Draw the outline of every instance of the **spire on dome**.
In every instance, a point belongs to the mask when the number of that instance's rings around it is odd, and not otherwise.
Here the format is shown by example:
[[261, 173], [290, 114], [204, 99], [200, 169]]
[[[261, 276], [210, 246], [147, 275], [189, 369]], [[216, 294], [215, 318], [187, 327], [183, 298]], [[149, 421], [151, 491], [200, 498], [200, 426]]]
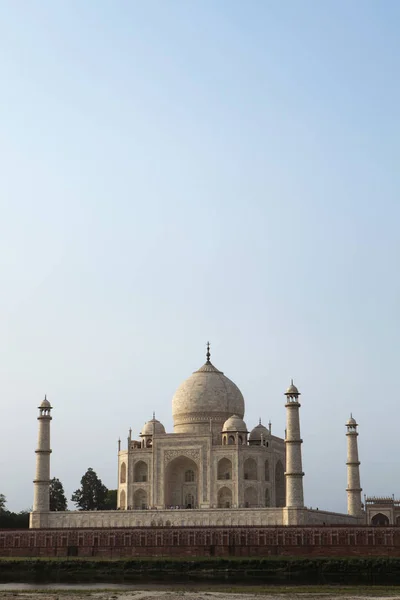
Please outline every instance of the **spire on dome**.
[[210, 355], [211, 357], [210, 350], [210, 343], [208, 340], [207, 344], [206, 363], [206, 364], [210, 364]]
[[207, 342], [206, 362], [205, 362], [203, 366], [198, 369], [195, 373], [217, 373], [223, 375], [223, 372], [219, 371], [211, 362], [210, 357], [211, 357], [210, 348], [210, 342]]
[[259, 417], [259, 425], [263, 424], [261, 422], [261, 417]]
[[153, 411], [153, 422], [155, 419], [155, 411]]

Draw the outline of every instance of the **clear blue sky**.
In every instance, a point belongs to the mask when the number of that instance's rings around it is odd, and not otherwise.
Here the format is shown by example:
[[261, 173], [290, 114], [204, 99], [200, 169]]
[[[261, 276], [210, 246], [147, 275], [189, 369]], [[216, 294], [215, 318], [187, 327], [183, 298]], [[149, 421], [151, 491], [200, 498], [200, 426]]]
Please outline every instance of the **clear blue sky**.
[[339, 511], [346, 509], [345, 422], [351, 410], [359, 421], [362, 487], [368, 494], [400, 494], [397, 476], [400, 461], [398, 425], [399, 318], [400, 50], [399, 45], [400, 3], [396, 1], [206, 1], [0, 0], [0, 207], [0, 385], [2, 416], [0, 423], [0, 492], [7, 496], [9, 509], [18, 510], [32, 506], [38, 404], [46, 393], [54, 406], [52, 474], [62, 480], [69, 498], [87, 467], [93, 467], [108, 487], [116, 487], [117, 439], [125, 441], [130, 425], [136, 437], [153, 410], [171, 432], [171, 400], [177, 385], [204, 362], [206, 340], [211, 339], [213, 362], [240, 387], [245, 397], [247, 427], [271, 419], [274, 434], [283, 436], [285, 427], [284, 392], [292, 376], [303, 394], [301, 414], [306, 504]]

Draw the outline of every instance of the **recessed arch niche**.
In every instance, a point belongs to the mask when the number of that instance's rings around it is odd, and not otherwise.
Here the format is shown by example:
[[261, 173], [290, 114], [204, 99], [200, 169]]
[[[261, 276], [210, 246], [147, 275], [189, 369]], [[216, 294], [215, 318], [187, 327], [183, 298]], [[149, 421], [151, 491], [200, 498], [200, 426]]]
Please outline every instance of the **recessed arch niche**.
[[191, 459], [182, 455], [169, 462], [164, 473], [164, 502], [166, 507], [195, 508], [198, 506], [199, 475], [199, 469], [197, 464]]

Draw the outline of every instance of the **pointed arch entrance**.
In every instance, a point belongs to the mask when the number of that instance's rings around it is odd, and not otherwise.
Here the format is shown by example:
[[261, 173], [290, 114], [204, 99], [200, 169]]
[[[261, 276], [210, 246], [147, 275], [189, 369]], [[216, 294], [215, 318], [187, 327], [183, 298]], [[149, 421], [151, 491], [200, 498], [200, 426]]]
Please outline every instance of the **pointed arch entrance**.
[[191, 459], [184, 456], [180, 456], [171, 461], [167, 466], [165, 470], [164, 481], [164, 502], [166, 507], [194, 508], [198, 507], [199, 471], [197, 464]]
[[378, 513], [373, 516], [371, 521], [372, 525], [379, 526], [388, 526], [389, 524], [389, 517], [381, 513]]

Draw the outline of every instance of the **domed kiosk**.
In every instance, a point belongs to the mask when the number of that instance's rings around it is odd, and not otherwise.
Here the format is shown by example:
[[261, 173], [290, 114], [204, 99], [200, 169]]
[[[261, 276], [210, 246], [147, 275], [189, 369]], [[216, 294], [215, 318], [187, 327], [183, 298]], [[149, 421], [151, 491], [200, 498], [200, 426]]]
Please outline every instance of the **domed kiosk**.
[[251, 430], [249, 437], [249, 445], [260, 445], [265, 444], [267, 439], [270, 437], [271, 433], [261, 422], [261, 417], [258, 424], [258, 425]]

